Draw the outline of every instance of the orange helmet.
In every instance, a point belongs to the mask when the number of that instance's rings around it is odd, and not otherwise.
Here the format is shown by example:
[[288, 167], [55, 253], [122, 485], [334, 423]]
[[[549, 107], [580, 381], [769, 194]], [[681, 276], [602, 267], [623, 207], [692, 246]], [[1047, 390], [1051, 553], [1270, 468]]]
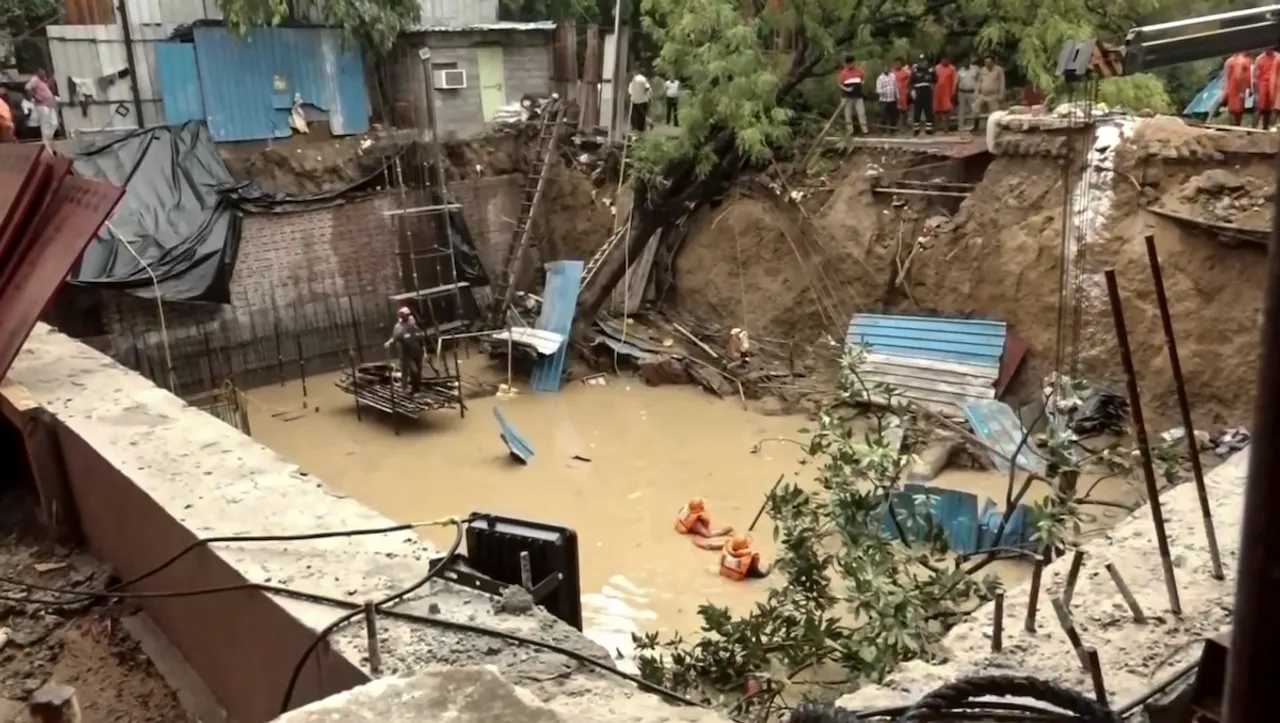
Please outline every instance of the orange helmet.
[[741, 551], [749, 548], [751, 541], [749, 537], [745, 535], [735, 535], [730, 541], [730, 548], [735, 551]]

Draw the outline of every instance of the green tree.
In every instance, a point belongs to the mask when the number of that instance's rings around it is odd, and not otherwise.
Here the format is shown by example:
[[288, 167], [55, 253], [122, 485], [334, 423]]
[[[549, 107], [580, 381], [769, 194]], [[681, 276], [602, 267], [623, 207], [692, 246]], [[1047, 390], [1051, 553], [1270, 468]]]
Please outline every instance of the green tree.
[[13, 36], [18, 36], [56, 21], [60, 17], [62, 5], [58, 0], [0, 0], [0, 26]]
[[[341, 28], [352, 37], [366, 44], [367, 49], [376, 53], [384, 53], [390, 49], [399, 35], [416, 24], [420, 18], [420, 7], [417, 0], [323, 0], [319, 3], [322, 22]], [[274, 26], [288, 19], [296, 19], [295, 3], [290, 0], [216, 0], [229, 26], [239, 31], [256, 26]]]
[[[724, 189], [743, 165], [765, 165], [794, 147], [799, 87], [816, 77], [820, 83], [831, 76], [841, 55], [852, 53], [867, 63], [884, 63], [897, 56], [958, 51], [989, 53], [1012, 59], [1015, 72], [1051, 89], [1059, 50], [1067, 40], [1094, 37], [1098, 28], [1119, 27], [1155, 8], [1156, 0], [1058, 0], [1052, 3], [1029, 3], [1022, 0], [715, 0], [641, 0], [643, 28], [659, 49], [655, 73], [680, 77], [686, 90], [681, 100], [681, 127], [677, 136], [641, 137], [632, 150], [640, 203], [636, 205], [629, 239], [634, 259], [655, 233], [674, 248], [680, 236], [671, 227]], [[588, 315], [598, 308], [622, 275], [622, 254], [615, 254], [583, 293], [581, 303]]]

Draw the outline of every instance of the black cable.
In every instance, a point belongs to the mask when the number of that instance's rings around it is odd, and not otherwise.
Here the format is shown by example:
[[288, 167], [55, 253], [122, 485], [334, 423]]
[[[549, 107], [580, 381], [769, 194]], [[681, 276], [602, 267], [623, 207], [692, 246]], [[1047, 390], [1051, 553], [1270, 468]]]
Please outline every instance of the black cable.
[[910, 707], [900, 719], [900, 723], [924, 723], [935, 720], [942, 714], [952, 709], [982, 707], [984, 702], [968, 703], [971, 699], [992, 696], [1028, 698], [1049, 704], [1071, 714], [1067, 719], [1087, 723], [1120, 723], [1120, 718], [1113, 711], [1090, 698], [1066, 687], [1027, 676], [1004, 676], [994, 675], [965, 678], [943, 686], [926, 695]]
[[[364, 611], [362, 606], [339, 617], [319, 632], [301, 655], [294, 667], [284, 694], [281, 710], [282, 715], [289, 711], [294, 692], [302, 671], [311, 655], [324, 640], [341, 626], [359, 616]], [[373, 608], [378, 611], [384, 606], [400, 600], [426, 585], [446, 568], [456, 556], [464, 538], [464, 521], [455, 519], [455, 536], [443, 559], [416, 582], [375, 602]]]
[[[336, 530], [286, 535], [265, 535], [219, 536], [197, 539], [155, 567], [132, 578], [107, 587], [105, 592], [118, 591], [150, 578], [168, 568], [192, 551], [212, 544], [227, 543], [284, 542], [373, 535], [415, 530], [429, 523], [407, 523], [390, 526], [344, 530]], [[78, 599], [66, 600], [21, 599], [0, 595], [0, 600], [11, 602], [63, 606], [77, 604], [86, 600], [107, 597], [177, 597], [217, 593], [243, 589], [246, 585], [241, 585], [192, 591], [185, 594], [173, 594], [167, 593], [155, 595], [119, 592], [111, 595], [96, 591], [69, 590], [38, 585], [0, 575], [0, 582], [17, 587], [25, 587], [30, 589], [79, 596]]]

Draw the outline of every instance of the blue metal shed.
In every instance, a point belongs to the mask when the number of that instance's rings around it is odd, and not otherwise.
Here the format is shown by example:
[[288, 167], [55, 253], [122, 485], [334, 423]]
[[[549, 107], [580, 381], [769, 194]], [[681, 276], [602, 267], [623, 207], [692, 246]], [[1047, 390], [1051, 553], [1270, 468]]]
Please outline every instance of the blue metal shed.
[[[222, 27], [196, 27], [193, 44], [161, 43], [157, 48], [166, 121], [171, 123], [197, 119], [205, 120], [214, 139], [221, 142], [259, 140], [292, 135], [288, 120], [295, 93], [301, 96], [305, 107], [317, 109], [326, 117], [333, 135], [347, 135], [365, 132], [369, 126], [369, 102], [359, 44], [343, 37], [340, 30], [325, 28], [254, 28], [241, 35]], [[197, 106], [190, 97], [191, 87], [198, 87], [202, 102]]]

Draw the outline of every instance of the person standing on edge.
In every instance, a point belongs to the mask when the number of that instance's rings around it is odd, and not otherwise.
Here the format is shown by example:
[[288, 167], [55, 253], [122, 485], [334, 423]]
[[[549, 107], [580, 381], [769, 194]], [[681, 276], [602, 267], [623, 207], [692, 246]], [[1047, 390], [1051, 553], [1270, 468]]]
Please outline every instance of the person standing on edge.
[[937, 80], [936, 73], [922, 53], [910, 73], [912, 101], [914, 108], [912, 114], [912, 126], [914, 135], [919, 135], [922, 129], [928, 134], [933, 134], [933, 107], [934, 90]]
[[633, 132], [638, 133], [643, 133], [647, 127], [651, 87], [649, 81], [642, 73], [637, 71], [628, 88], [631, 104], [630, 120]]
[[898, 103], [897, 82], [895, 76], [896, 67], [893, 71], [885, 67], [878, 77], [876, 83], [876, 89], [881, 125], [891, 130], [896, 128], [898, 120]]
[[[976, 61], [972, 60], [957, 72], [957, 120], [958, 130], [966, 132], [977, 129], [975, 106], [976, 106], [977, 82], [979, 67]], [[969, 122], [972, 117], [974, 122], [971, 127]]]
[[975, 106], [975, 129], [981, 128], [981, 117], [995, 111], [1000, 110], [1002, 101], [1006, 92], [1004, 69], [989, 56], [984, 59], [983, 66], [979, 71], [977, 77], [978, 88]]
[[867, 125], [864, 96], [864, 72], [854, 56], [850, 55], [845, 57], [844, 62], [840, 68], [837, 77], [842, 93], [842, 107], [846, 124], [851, 135], [854, 130], [854, 121], [856, 117], [859, 132], [865, 134], [867, 130]]
[[666, 106], [665, 111], [667, 124], [675, 127], [679, 127], [678, 116], [678, 107], [679, 101], [680, 83], [677, 78], [673, 77], [666, 81], [665, 86], [665, 102]]
[[1231, 119], [1231, 125], [1241, 125], [1243, 115], [1245, 111], [1246, 97], [1252, 83], [1252, 63], [1247, 53], [1236, 53], [1228, 58], [1224, 67], [1224, 83], [1223, 96], [1219, 103], [1225, 104]]
[[33, 123], [40, 128], [42, 141], [47, 145], [55, 138], [59, 125], [57, 110], [57, 99], [49, 84], [47, 72], [42, 68], [36, 70], [35, 75], [29, 79], [24, 88], [33, 105]]
[[895, 61], [895, 77], [897, 85], [897, 104], [899, 122], [904, 129], [906, 125], [910, 120], [910, 103], [911, 99], [910, 84], [911, 71], [904, 58], [900, 58]]
[[944, 56], [934, 69], [936, 81], [933, 98], [933, 107], [936, 125], [945, 133], [950, 131], [950, 120], [954, 108], [953, 100], [956, 90], [956, 69], [949, 58]]
[[1275, 96], [1274, 91], [1275, 76], [1277, 69], [1277, 54], [1273, 48], [1268, 48], [1261, 53], [1253, 63], [1254, 73], [1254, 128], [1270, 129]]

